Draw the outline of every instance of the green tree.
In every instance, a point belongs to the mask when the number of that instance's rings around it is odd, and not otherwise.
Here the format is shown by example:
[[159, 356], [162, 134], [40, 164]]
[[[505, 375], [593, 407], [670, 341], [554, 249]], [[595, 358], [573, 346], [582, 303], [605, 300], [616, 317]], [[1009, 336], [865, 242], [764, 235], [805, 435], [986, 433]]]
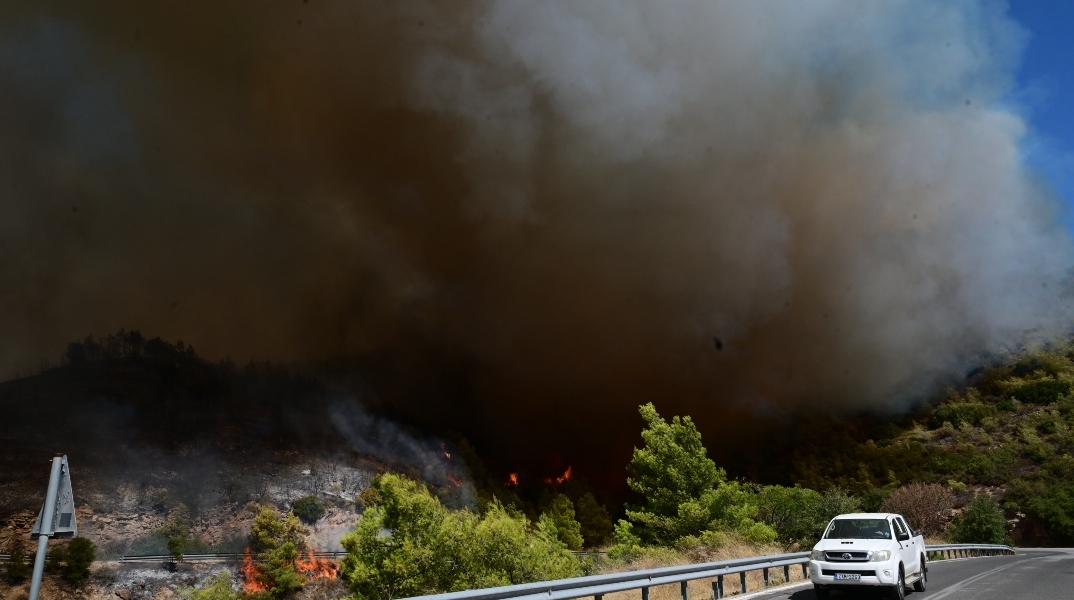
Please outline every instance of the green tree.
[[580, 523], [576, 520], [574, 505], [566, 495], [557, 493], [549, 508], [541, 517], [542, 519], [546, 517], [550, 519], [559, 540], [572, 550], [581, 550], [583, 543]]
[[31, 566], [26, 560], [24, 551], [20, 549], [16, 549], [11, 554], [7, 569], [7, 577], [10, 582], [17, 583], [26, 579], [31, 574]]
[[191, 519], [189, 510], [184, 503], [179, 503], [170, 513], [168, 521], [158, 532], [166, 538], [169, 552], [176, 561], [182, 561], [184, 551], [188, 544], [190, 533]]
[[586, 547], [598, 547], [611, 540], [613, 532], [613, 525], [607, 509], [597, 501], [596, 497], [591, 492], [587, 492], [578, 499], [576, 506], [576, 516], [581, 528], [581, 533]]
[[961, 516], [954, 521], [948, 531], [948, 535], [953, 543], [1010, 544], [1011, 540], [1007, 532], [1007, 522], [1002, 511], [988, 495], [983, 493], [975, 496], [971, 502], [964, 510]]
[[297, 571], [295, 563], [299, 551], [305, 549], [304, 537], [308, 532], [293, 512], [281, 519], [271, 507], [261, 506], [251, 527], [255, 559], [258, 563], [260, 573], [257, 577], [268, 587], [270, 596], [278, 598], [298, 589], [305, 583], [305, 576]]
[[293, 507], [292, 512], [302, 520], [308, 523], [314, 523], [320, 519], [325, 513], [325, 509], [324, 505], [318, 497], [314, 495], [309, 495], [295, 501]]
[[269, 594], [275, 598], [281, 598], [301, 588], [306, 580], [305, 575], [297, 572], [295, 563], [298, 555], [298, 551], [294, 542], [286, 541], [274, 549], [262, 551], [258, 556], [260, 574], [258, 578], [269, 587]]
[[66, 581], [76, 586], [82, 585], [88, 577], [90, 567], [95, 559], [95, 545], [91, 540], [81, 537], [75, 537], [70, 542], [64, 554], [63, 576]]
[[521, 583], [572, 576], [580, 573], [580, 565], [561, 542], [552, 520], [546, 516], [532, 531], [524, 517], [512, 514], [493, 498], [483, 514], [448, 509], [420, 483], [395, 474], [383, 474], [373, 482], [379, 501], [364, 512], [353, 531], [344, 535], [341, 541], [348, 553], [340, 567], [356, 597], [380, 600], [433, 593]]
[[204, 587], [200, 590], [192, 587], [178, 590], [180, 596], [185, 600], [238, 600], [241, 596], [233, 590], [232, 578], [230, 572], [226, 570], [222, 570], [207, 581]]
[[308, 531], [294, 514], [290, 512], [285, 518], [280, 519], [275, 510], [268, 506], [260, 507], [251, 527], [255, 552], [263, 552], [277, 549], [289, 542], [298, 550], [305, 549], [304, 538]]
[[642, 430], [643, 448], [634, 448], [632, 461], [628, 469], [628, 487], [645, 498], [644, 511], [667, 517], [675, 517], [683, 503], [697, 499], [725, 478], [725, 473], [708, 458], [699, 433], [689, 416], [684, 417], [674, 416], [670, 425], [658, 414], [652, 402], [639, 407], [639, 411], [646, 423], [646, 428]]

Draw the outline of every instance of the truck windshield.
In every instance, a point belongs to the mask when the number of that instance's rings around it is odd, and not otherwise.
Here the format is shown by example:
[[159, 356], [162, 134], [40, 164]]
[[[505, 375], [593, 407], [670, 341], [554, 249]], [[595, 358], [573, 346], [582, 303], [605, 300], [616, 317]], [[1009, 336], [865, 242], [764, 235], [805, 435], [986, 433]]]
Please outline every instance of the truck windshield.
[[890, 527], [885, 519], [835, 519], [829, 526], [824, 536], [825, 539], [891, 539]]

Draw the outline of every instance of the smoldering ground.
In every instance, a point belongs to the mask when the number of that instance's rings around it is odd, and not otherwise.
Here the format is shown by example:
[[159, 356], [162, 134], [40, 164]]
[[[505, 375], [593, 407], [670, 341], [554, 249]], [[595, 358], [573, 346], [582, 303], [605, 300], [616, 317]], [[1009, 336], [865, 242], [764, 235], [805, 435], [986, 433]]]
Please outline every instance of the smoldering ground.
[[1065, 328], [1070, 235], [1057, 225], [1058, 203], [1022, 160], [1025, 123], [1011, 100], [1011, 77], [1027, 34], [1006, 17], [1002, 2], [904, 0], [868, 6], [848, 0], [810, 2], [358, 3], [311, 0], [262, 5], [243, 2], [117, 3], [93, 7], [57, 2], [0, 8], [0, 183], [0, 310], [0, 363], [12, 371], [61, 352], [66, 341], [126, 326], [194, 344], [206, 356], [309, 361], [335, 360], [354, 365], [385, 400], [433, 423], [479, 431], [485, 440], [516, 448], [595, 449], [615, 431], [637, 431], [635, 405], [653, 399], [664, 412], [692, 413], [704, 427], [732, 430], [737, 415], [809, 407], [898, 410], [981, 355]]

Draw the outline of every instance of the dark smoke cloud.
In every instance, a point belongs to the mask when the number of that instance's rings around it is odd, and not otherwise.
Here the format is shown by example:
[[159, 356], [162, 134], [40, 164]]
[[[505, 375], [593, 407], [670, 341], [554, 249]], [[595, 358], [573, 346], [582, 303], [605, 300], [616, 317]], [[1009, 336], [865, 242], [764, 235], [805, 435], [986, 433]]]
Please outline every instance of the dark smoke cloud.
[[0, 364], [10, 372], [59, 353], [68, 340], [127, 327], [193, 344], [202, 355], [285, 360], [355, 359], [370, 370], [381, 393], [431, 419], [483, 420], [504, 441], [543, 438], [553, 425], [578, 435], [597, 420], [635, 425], [631, 407], [651, 399], [673, 411], [713, 416], [761, 407], [777, 411], [822, 401], [824, 407], [898, 409], [980, 355], [1068, 323], [1062, 292], [1072, 257], [1069, 235], [1057, 225], [1057, 203], [1023, 163], [1026, 124], [1006, 99], [1025, 35], [995, 2], [679, 2], [431, 2], [359, 3], [314, 0], [266, 5], [245, 2], [47, 3], [0, 7], [0, 312]]

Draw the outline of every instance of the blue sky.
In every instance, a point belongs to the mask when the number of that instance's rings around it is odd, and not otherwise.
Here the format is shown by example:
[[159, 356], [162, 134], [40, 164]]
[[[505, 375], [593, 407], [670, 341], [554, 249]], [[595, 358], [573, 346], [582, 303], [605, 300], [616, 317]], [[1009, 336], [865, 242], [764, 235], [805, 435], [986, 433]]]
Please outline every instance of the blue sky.
[[1030, 35], [1017, 76], [1017, 96], [1032, 129], [1027, 146], [1031, 163], [1044, 173], [1064, 199], [1069, 213], [1074, 212], [1074, 0], [1012, 0], [1009, 4], [1009, 15], [1027, 29]]

